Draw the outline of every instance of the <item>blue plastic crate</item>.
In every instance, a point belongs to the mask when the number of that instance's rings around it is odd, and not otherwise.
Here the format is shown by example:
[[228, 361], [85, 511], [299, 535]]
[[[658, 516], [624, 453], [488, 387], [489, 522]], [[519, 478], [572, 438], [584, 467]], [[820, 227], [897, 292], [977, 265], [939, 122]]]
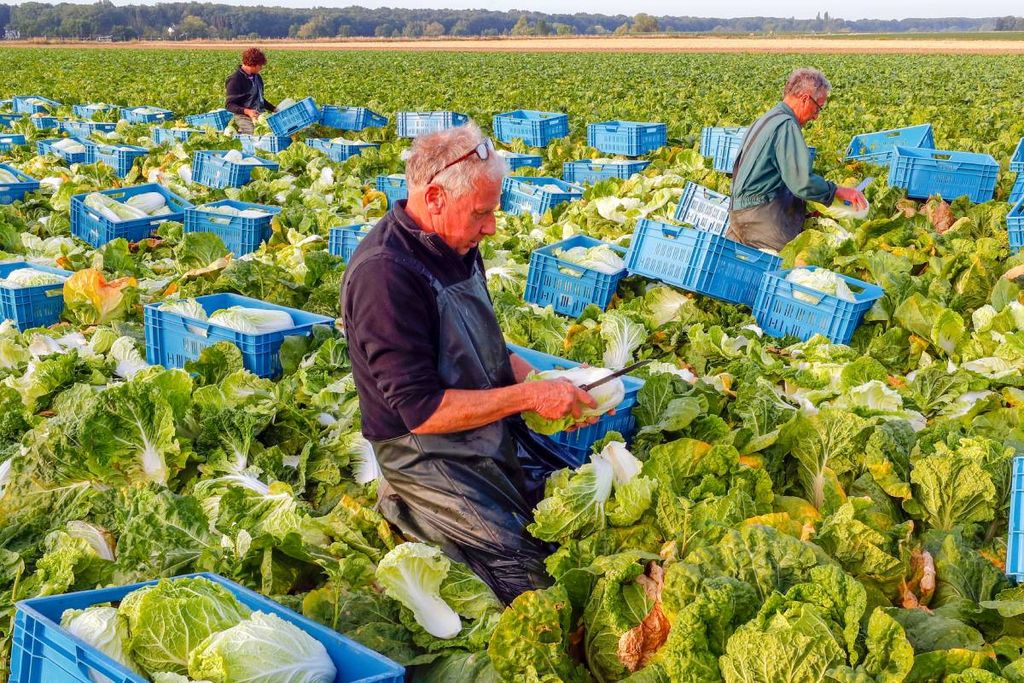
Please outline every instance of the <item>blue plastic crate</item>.
[[193, 182], [215, 189], [222, 189], [228, 187], [240, 187], [251, 181], [252, 170], [259, 167], [276, 171], [279, 167], [279, 163], [255, 157], [260, 160], [259, 164], [236, 163], [224, 158], [226, 152], [222, 150], [203, 150], [194, 152], [192, 167]]
[[97, 114], [118, 109], [117, 105], [102, 103], [94, 103], [92, 104], [77, 104], [73, 105], [72, 110], [75, 117], [86, 120], [91, 120]]
[[636, 274], [661, 281], [674, 286], [735, 304], [754, 305], [762, 275], [779, 267], [780, 258], [715, 234], [691, 228], [672, 225], [642, 218], [637, 224], [626, 259], [627, 268], [630, 274]]
[[1024, 173], [1019, 173], [1011, 190], [1008, 200], [1011, 205], [1016, 204], [1024, 195]]
[[[619, 432], [628, 443], [635, 432], [636, 421], [631, 412], [636, 403], [638, 393], [644, 384], [643, 380], [628, 375], [622, 377], [625, 388], [625, 398], [615, 409], [615, 415], [608, 414], [601, 416], [595, 424], [583, 427], [573, 432], [560, 432], [548, 437], [565, 449], [572, 458], [567, 464], [572, 467], [578, 467], [586, 462], [591, 452], [593, 444], [602, 439], [610, 431]], [[509, 343], [508, 349], [540, 371], [578, 367], [578, 363]]]
[[332, 161], [339, 162], [343, 162], [367, 149], [379, 147], [379, 145], [374, 143], [354, 142], [334, 142], [330, 139], [324, 138], [308, 138], [303, 141], [310, 147], [316, 149], [326, 154]]
[[562, 176], [565, 181], [580, 184], [594, 184], [603, 180], [611, 178], [626, 179], [637, 173], [642, 172], [651, 162], [643, 160], [613, 160], [609, 162], [599, 163], [593, 160], [577, 160], [563, 163], [563, 171]]
[[267, 122], [274, 134], [278, 136], [290, 136], [319, 122], [321, 114], [313, 98], [307, 97], [289, 106], [267, 116]]
[[497, 153], [504, 158], [511, 172], [521, 168], [527, 167], [540, 168], [544, 159], [539, 155], [535, 155], [510, 152], [502, 150]]
[[63, 121], [61, 128], [71, 136], [84, 139], [90, 137], [96, 132], [109, 133], [116, 129], [116, 123], [108, 122], [76, 121]]
[[346, 107], [331, 105], [325, 105], [321, 110], [320, 124], [324, 126], [344, 130], [358, 131], [368, 128], [377, 128], [386, 126], [389, 118], [364, 107]]
[[161, 145], [168, 143], [174, 144], [178, 142], [184, 142], [194, 135], [202, 132], [198, 130], [189, 128], [163, 128], [157, 127], [152, 129], [151, 136], [156, 144]]
[[159, 123], [173, 120], [174, 116], [173, 111], [155, 107], [144, 107], [154, 111], [148, 112], [137, 112], [134, 110], [145, 108], [140, 106], [138, 107], [122, 107], [120, 110], [120, 118], [132, 124], [146, 124]]
[[276, 154], [288, 148], [293, 142], [292, 138], [287, 136], [267, 135], [258, 136], [243, 134], [237, 136], [242, 145], [243, 152], [250, 155], [255, 155], [257, 151], [263, 151]]
[[[157, 582], [149, 581], [128, 585], [24, 600], [17, 603], [11, 662], [10, 683], [96, 683], [104, 680], [113, 683], [145, 683], [146, 678], [133, 672], [62, 628], [60, 622], [65, 609], [81, 609], [100, 604], [119, 602], [132, 591]], [[321, 643], [326, 649], [338, 672], [335, 683], [403, 683], [405, 669], [384, 656], [267, 598], [215, 574], [203, 573], [186, 575], [190, 577], [203, 577], [224, 587], [250, 610], [273, 614], [301, 629]]]
[[652, 152], [665, 145], [667, 141], [667, 129], [665, 124], [657, 123], [614, 120], [605, 122], [590, 124], [587, 129], [588, 145], [608, 154], [618, 154], [628, 156], [638, 156]]
[[[1024, 196], [1021, 196], [1014, 204], [1006, 218], [1009, 242], [1011, 249], [1014, 253], [1021, 251], [1024, 246]], [[0, 186], [0, 192], [2, 192], [2, 186]]]
[[991, 155], [972, 153], [896, 146], [894, 149], [889, 169], [888, 185], [906, 189], [908, 197], [924, 199], [936, 194], [949, 201], [965, 195], [973, 202], [980, 203], [992, 200], [1000, 166]]
[[578, 247], [590, 248], [605, 244], [621, 255], [625, 253], [624, 249], [584, 235], [578, 235], [535, 250], [531, 254], [524, 300], [542, 307], [551, 306], [555, 312], [575, 318], [580, 315], [588, 305], [593, 304], [605, 311], [615, 293], [619, 282], [627, 273], [625, 268], [614, 274], [608, 274], [581, 266], [559, 256], [556, 252]]
[[0, 128], [9, 128], [15, 122], [23, 118], [23, 114], [0, 114]]
[[136, 160], [146, 156], [150, 152], [145, 148], [133, 145], [119, 144], [115, 145], [94, 143], [85, 141], [88, 155], [87, 163], [103, 163], [113, 168], [119, 177], [124, 178], [132, 168]]
[[389, 207], [395, 203], [408, 197], [408, 190], [405, 176], [402, 174], [393, 174], [391, 175], [378, 175], [376, 179], [376, 188], [386, 195]]
[[329, 234], [329, 253], [340, 257], [344, 263], [348, 263], [357, 246], [371, 230], [373, 226], [366, 224], [355, 224], [353, 225], [331, 228]]
[[71, 198], [70, 207], [71, 233], [96, 248], [116, 238], [123, 238], [131, 242], [136, 242], [147, 237], [165, 221], [174, 221], [183, 222], [185, 209], [193, 205], [156, 182], [147, 184], [101, 191], [100, 193], [122, 202], [137, 195], [149, 192], [157, 192], [164, 196], [171, 212], [164, 215], [121, 221], [113, 221], [85, 205], [84, 200], [88, 193], [77, 194]]
[[[852, 302], [785, 280], [791, 270], [778, 270], [764, 273], [753, 309], [754, 316], [764, 332], [773, 337], [795, 336], [804, 341], [818, 333], [838, 344], [847, 344], [865, 314], [885, 292], [880, 287], [837, 273], [849, 286], [855, 298]], [[794, 293], [799, 293], [811, 301], [796, 297]], [[814, 266], [807, 266], [806, 270], [816, 270]]]
[[911, 148], [927, 148], [931, 149], [935, 147], [933, 132], [931, 124], [919, 125], [856, 135], [852, 139], [845, 152], [845, 160], [858, 160], [884, 166], [889, 165], [895, 146], [901, 146]]
[[[89, 152], [87, 146], [85, 151], [79, 152], [67, 152], [52, 147], [53, 143], [66, 138], [55, 138], [39, 141], [37, 141], [37, 155], [43, 155], [52, 154], [62, 159], [69, 164], [75, 164], [88, 163]], [[85, 142], [79, 140], [84, 146]]]
[[[4, 319], [12, 321], [20, 331], [37, 327], [47, 327], [58, 322], [64, 307], [63, 290], [63, 283], [22, 287], [10, 287], [0, 283], [0, 314]], [[19, 260], [0, 263], [0, 278], [6, 278], [12, 271], [24, 268], [28, 268], [58, 275], [66, 278], [71, 276], [72, 272], [47, 266], [32, 264]]]
[[1008, 535], [1007, 542], [1007, 557], [1004, 573], [1018, 582], [1024, 581], [1024, 456], [1015, 456], [1012, 463]]
[[0, 183], [0, 204], [10, 204], [16, 201], [20, 201], [26, 193], [37, 191], [41, 184], [36, 180], [20, 171], [12, 166], [5, 164], [0, 164], [0, 168], [11, 173], [20, 180], [15, 183]]
[[[253, 252], [271, 236], [273, 216], [281, 212], [280, 207], [249, 203], [226, 199], [199, 206], [188, 207], [185, 211], [184, 224], [184, 232], [210, 232], [219, 235], [227, 248], [238, 257]], [[257, 210], [267, 213], [265, 217], [248, 217], [234, 216], [208, 210], [208, 208], [226, 206], [240, 210]]]
[[495, 139], [508, 143], [520, 138], [527, 145], [533, 147], [545, 147], [550, 141], [569, 135], [569, 126], [567, 114], [530, 110], [517, 110], [493, 116], [492, 122]]
[[724, 236], [728, 229], [730, 217], [730, 197], [688, 180], [674, 215], [676, 221], [703, 231]]
[[279, 351], [286, 336], [308, 336], [315, 325], [333, 325], [335, 319], [234, 294], [212, 294], [195, 298], [208, 316], [221, 309], [238, 306], [288, 312], [295, 325], [285, 330], [261, 334], [249, 334], [170, 311], [161, 311], [159, 302], [146, 305], [144, 309], [144, 320], [147, 361], [169, 368], [181, 368], [188, 361], [197, 359], [203, 349], [218, 342], [227, 341], [238, 347], [242, 354], [244, 367], [260, 377], [276, 377], [281, 371]]
[[397, 136], [410, 138], [462, 125], [469, 121], [469, 116], [461, 113], [449, 111], [428, 111], [426, 112], [398, 112], [397, 117]]
[[1019, 173], [1024, 172], [1024, 137], [1022, 137], [1016, 148], [1009, 165], [1010, 171]]
[[54, 116], [44, 115], [33, 115], [28, 118], [37, 130], [62, 130], [62, 121], [58, 118]]
[[713, 159], [713, 169], [730, 175], [733, 171], [734, 163], [747, 130], [747, 127], [706, 127], [702, 129], [700, 152], [703, 156]]
[[219, 131], [224, 129], [233, 118], [233, 114], [225, 109], [222, 108], [199, 114], [190, 115], [185, 117], [185, 121], [189, 125], [197, 128], [210, 127]]
[[[12, 109], [15, 113], [24, 114], [47, 113], [55, 110], [60, 106], [60, 102], [52, 99], [39, 96], [16, 96], [12, 98]], [[41, 102], [40, 104], [29, 102], [29, 100], [37, 100]]]
[[24, 135], [18, 134], [0, 134], [0, 152], [5, 152], [10, 151], [13, 147], [26, 144], [26, 139]]
[[[506, 176], [502, 183], [501, 206], [503, 211], [515, 215], [526, 213], [541, 216], [547, 211], [563, 203], [581, 199], [583, 195], [582, 188], [555, 178], [515, 176]], [[558, 192], [546, 188], [553, 186], [559, 188]]]

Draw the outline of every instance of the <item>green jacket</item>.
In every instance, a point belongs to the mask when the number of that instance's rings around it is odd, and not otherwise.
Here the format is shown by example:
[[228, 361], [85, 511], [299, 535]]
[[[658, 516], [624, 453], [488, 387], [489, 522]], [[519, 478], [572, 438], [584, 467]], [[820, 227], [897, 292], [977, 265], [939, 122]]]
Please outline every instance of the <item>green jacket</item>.
[[749, 149], [743, 150], [739, 165], [735, 170], [732, 185], [732, 210], [740, 210], [766, 204], [773, 200], [783, 186], [787, 187], [792, 194], [803, 200], [831, 204], [835, 195], [836, 185], [820, 176], [812, 173], [809, 152], [793, 110], [781, 101], [748, 129], [748, 134], [755, 129], [762, 120], [772, 117]]

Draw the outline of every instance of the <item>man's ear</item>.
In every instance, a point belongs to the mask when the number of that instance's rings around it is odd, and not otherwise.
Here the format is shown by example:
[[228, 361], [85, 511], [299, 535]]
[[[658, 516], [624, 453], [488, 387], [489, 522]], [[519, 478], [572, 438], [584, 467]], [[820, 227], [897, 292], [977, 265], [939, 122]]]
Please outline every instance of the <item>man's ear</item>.
[[444, 189], [440, 186], [435, 184], [429, 184], [424, 193], [424, 202], [429, 212], [434, 215], [440, 215], [443, 211], [445, 207], [447, 199]]

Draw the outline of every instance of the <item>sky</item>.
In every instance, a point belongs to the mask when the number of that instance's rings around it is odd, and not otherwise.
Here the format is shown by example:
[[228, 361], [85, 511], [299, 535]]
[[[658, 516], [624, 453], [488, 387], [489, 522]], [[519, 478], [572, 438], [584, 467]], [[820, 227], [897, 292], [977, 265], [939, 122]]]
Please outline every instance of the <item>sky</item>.
[[[1024, 4], [1019, 0], [978, 0], [968, 3], [958, 0], [860, 0], [856, 2], [829, 0], [808, 1], [804, 0], [727, 0], [721, 3], [663, 0], [631, 0], [628, 4], [618, 0], [365, 0], [358, 2], [325, 2], [321, 0], [208, 0], [227, 4], [308, 7], [320, 6], [341, 7], [356, 4], [366, 7], [438, 8], [511, 10], [516, 9], [553, 13], [586, 12], [611, 15], [644, 12], [656, 15], [719, 17], [727, 18], [749, 16], [812, 18], [818, 13], [827, 11], [834, 17], [848, 19], [890, 19], [936, 17], [993, 17], [1024, 14]], [[116, 5], [137, 4], [121, 0], [113, 0]], [[88, 3], [93, 0], [71, 0]], [[40, 0], [55, 3], [61, 0]], [[145, 1], [140, 4], [155, 4]]]

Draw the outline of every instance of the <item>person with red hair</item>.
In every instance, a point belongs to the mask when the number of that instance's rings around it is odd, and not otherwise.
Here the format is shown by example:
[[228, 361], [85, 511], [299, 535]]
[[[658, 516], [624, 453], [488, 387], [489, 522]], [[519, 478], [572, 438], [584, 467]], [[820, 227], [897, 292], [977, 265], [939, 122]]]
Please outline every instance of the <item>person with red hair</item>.
[[241, 63], [234, 73], [226, 80], [226, 101], [225, 108], [233, 114], [236, 127], [240, 134], [253, 134], [254, 123], [261, 113], [266, 111], [274, 112], [276, 107], [264, 98], [264, 84], [260, 73], [267, 60], [265, 55], [259, 48], [251, 47], [242, 52]]

